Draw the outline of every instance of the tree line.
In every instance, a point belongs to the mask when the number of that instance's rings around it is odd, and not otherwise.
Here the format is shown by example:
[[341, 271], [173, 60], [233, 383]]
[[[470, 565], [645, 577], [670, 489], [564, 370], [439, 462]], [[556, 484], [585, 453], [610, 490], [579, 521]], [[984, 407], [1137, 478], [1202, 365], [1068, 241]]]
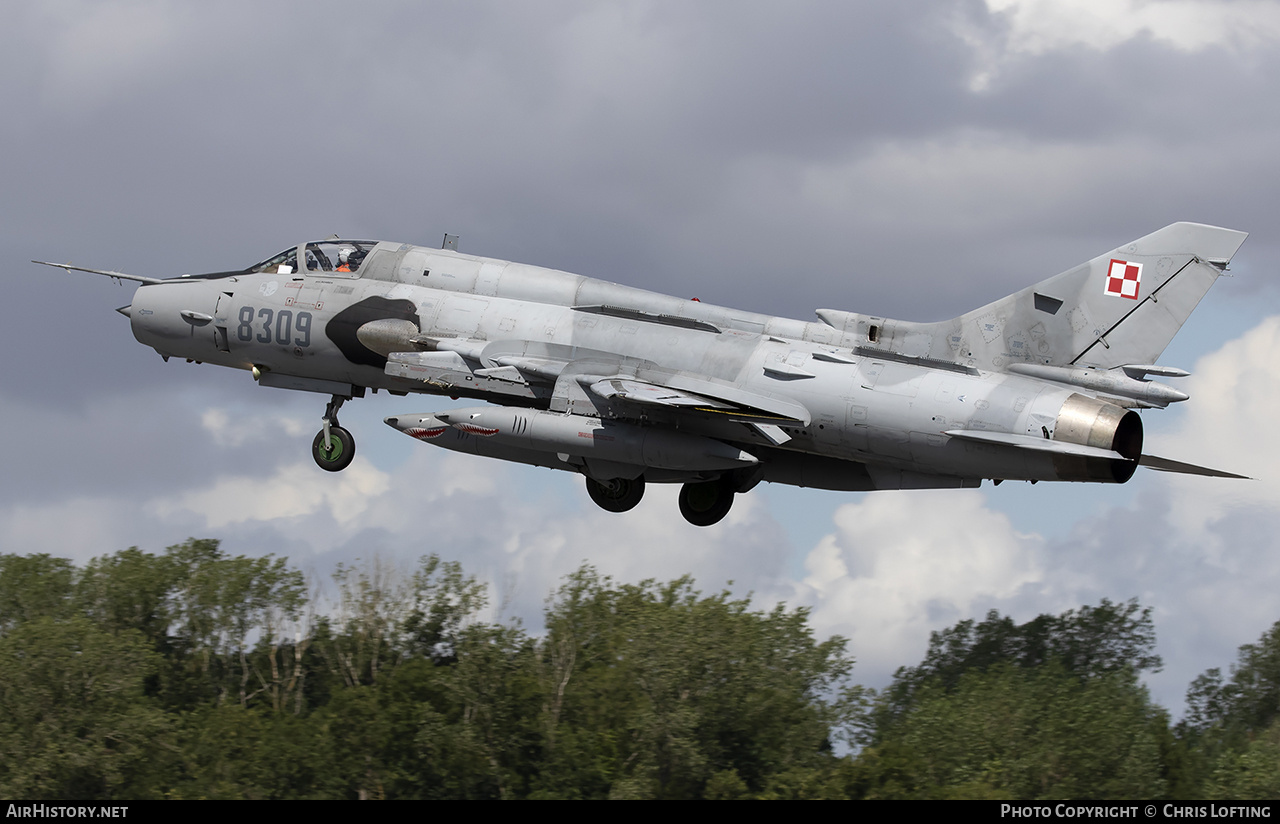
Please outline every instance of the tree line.
[[409, 574], [375, 563], [336, 567], [332, 599], [322, 600], [285, 558], [231, 556], [214, 540], [191, 540], [156, 554], [130, 548], [80, 565], [47, 555], [0, 555], [0, 797], [45, 799], [228, 798], [1276, 798], [1280, 792], [1280, 622], [1241, 653], [1227, 675], [1211, 669], [1189, 685], [1187, 717], [1177, 723], [1151, 700], [1139, 677], [1160, 667], [1151, 612], [1135, 602], [1099, 604], [1018, 624], [995, 613], [934, 633], [924, 659], [877, 692], [857, 685], [845, 639], [816, 639], [804, 608], [759, 609], [727, 592], [704, 594], [690, 578], [622, 584], [583, 565], [547, 601], [542, 632], [532, 633], [515, 621], [486, 621], [486, 588], [457, 564], [426, 555]]

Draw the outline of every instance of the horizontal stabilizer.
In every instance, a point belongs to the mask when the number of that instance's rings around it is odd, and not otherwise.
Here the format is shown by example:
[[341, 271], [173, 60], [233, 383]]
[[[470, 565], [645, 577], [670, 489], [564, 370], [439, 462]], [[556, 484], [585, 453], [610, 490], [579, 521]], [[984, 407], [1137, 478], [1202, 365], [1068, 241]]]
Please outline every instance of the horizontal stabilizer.
[[943, 434], [959, 439], [996, 444], [1057, 454], [1118, 460], [1127, 460], [1120, 453], [1102, 448], [1047, 439], [1033, 436], [1008, 433], [966, 430], [950, 430]]
[[1222, 471], [1145, 454], [1140, 457], [1139, 464], [1146, 467], [1159, 471], [1183, 474], [1238, 479], [1252, 479], [1247, 476]]

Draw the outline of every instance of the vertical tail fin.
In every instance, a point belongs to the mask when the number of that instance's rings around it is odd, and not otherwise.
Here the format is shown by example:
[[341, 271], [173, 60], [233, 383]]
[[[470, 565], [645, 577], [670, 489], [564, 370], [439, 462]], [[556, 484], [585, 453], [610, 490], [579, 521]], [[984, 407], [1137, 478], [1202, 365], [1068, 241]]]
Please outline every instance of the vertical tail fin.
[[1244, 232], [1182, 221], [1166, 227], [1026, 289], [946, 322], [916, 323], [883, 319], [832, 310], [818, 310], [819, 317], [826, 323], [860, 338], [867, 348], [884, 349], [908, 355], [955, 361], [982, 369], [1003, 369], [1014, 363], [1107, 368], [1135, 364], [1154, 364], [1195, 307], [1220, 275], [1247, 236]]
[[1129, 364], [1152, 364], [1156, 361], [1243, 242], [1248, 234], [1233, 230], [1186, 222], [1173, 224], [1015, 294], [958, 318], [960, 331], [979, 367], [1019, 361], [1053, 365], [1073, 365], [1109, 368]]

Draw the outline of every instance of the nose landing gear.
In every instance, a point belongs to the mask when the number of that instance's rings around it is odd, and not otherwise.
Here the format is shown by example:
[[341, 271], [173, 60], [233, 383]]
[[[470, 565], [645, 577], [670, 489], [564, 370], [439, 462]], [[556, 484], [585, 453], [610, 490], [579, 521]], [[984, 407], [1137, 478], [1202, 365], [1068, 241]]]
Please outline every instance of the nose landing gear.
[[313, 440], [312, 451], [315, 462], [322, 469], [332, 472], [340, 471], [350, 465], [355, 453], [354, 439], [350, 432], [339, 425], [337, 413], [347, 398], [334, 394], [326, 408], [322, 429]]

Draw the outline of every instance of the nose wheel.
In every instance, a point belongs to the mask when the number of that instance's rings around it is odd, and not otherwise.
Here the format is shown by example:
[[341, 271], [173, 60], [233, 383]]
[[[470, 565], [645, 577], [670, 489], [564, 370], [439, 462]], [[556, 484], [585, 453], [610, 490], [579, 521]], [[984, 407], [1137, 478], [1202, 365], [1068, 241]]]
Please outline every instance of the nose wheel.
[[339, 426], [328, 427], [329, 446], [325, 444], [326, 434], [323, 430], [316, 435], [312, 445], [313, 458], [320, 468], [332, 472], [340, 471], [348, 466], [354, 457], [355, 449], [354, 438], [347, 430]]
[[327, 406], [322, 428], [313, 441], [312, 447], [313, 459], [321, 469], [332, 472], [342, 471], [352, 462], [355, 452], [354, 438], [349, 431], [339, 425], [336, 414], [346, 399], [335, 395]]

